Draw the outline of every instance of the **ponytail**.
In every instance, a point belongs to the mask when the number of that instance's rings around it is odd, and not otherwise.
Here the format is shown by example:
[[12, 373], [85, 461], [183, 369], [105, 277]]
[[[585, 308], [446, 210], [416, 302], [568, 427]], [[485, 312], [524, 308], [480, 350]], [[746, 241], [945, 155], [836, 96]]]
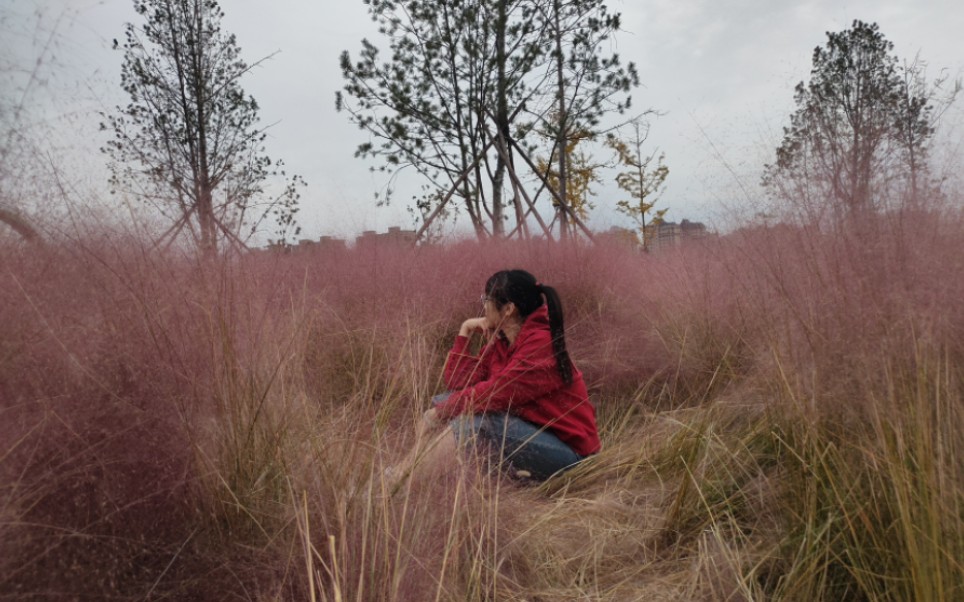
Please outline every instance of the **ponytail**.
[[544, 303], [547, 305], [552, 346], [559, 374], [566, 385], [573, 384], [573, 366], [566, 348], [565, 342], [563, 308], [558, 294], [554, 288], [540, 283], [529, 272], [522, 270], [508, 270], [498, 272], [490, 277], [486, 285], [486, 294], [500, 306], [511, 301], [519, 311], [520, 316], [524, 319]]
[[563, 311], [561, 301], [556, 290], [552, 287], [538, 284], [540, 291], [545, 298], [549, 317], [549, 323], [553, 349], [559, 373], [566, 385], [572, 384], [573, 377], [572, 370], [572, 363], [566, 348], [565, 340]]

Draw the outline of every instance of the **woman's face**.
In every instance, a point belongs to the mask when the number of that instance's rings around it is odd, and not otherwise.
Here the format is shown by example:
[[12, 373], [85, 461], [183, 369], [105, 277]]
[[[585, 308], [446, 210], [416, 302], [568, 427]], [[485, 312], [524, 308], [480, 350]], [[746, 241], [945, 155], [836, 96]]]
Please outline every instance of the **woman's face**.
[[486, 320], [486, 328], [495, 332], [501, 325], [501, 317], [496, 301], [487, 296], [483, 295], [482, 302], [483, 316]]
[[500, 330], [512, 314], [514, 309], [514, 305], [510, 303], [503, 305], [501, 309], [498, 306], [497, 302], [487, 296], [483, 296], [483, 316], [486, 320], [486, 324], [487, 328], [494, 332]]

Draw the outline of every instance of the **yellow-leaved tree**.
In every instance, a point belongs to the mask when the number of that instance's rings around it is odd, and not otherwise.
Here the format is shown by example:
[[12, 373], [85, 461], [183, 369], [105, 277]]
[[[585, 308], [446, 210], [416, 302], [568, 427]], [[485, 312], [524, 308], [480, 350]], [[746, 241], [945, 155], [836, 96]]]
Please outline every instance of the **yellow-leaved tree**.
[[[581, 220], [587, 220], [589, 211], [595, 207], [589, 200], [594, 194], [591, 189], [592, 185], [602, 181], [598, 173], [601, 168], [609, 166], [604, 163], [597, 163], [592, 155], [586, 151], [584, 143], [592, 142], [594, 135], [586, 130], [581, 130], [568, 137], [565, 149], [567, 166], [566, 189], [566, 203]], [[537, 161], [537, 169], [544, 178], [549, 187], [556, 191], [560, 190], [559, 172], [557, 168], [557, 162], [553, 156], [548, 159], [540, 157]], [[560, 207], [558, 201], [553, 197], [553, 206], [558, 216]], [[562, 228], [569, 222], [563, 222]]]
[[643, 154], [642, 148], [649, 135], [649, 126], [637, 119], [630, 122], [633, 130], [631, 139], [627, 142], [612, 134], [607, 135], [606, 144], [616, 152], [618, 164], [629, 169], [618, 174], [615, 179], [619, 187], [630, 195], [630, 199], [617, 201], [617, 210], [632, 218], [638, 228], [637, 237], [644, 251], [649, 251], [653, 228], [662, 222], [667, 209], [653, 210], [661, 194], [670, 169], [664, 164], [665, 155], [656, 151], [648, 155]]

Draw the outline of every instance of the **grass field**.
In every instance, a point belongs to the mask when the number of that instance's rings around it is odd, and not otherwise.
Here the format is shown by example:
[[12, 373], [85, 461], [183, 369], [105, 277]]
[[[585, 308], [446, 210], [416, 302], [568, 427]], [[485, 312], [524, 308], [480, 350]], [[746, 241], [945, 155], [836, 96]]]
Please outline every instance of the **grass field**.
[[[105, 236], [42, 246], [6, 246], [0, 255], [0, 599], [131, 599], [397, 601], [454, 600], [846, 600], [943, 601], [964, 600], [964, 221], [958, 213], [883, 216], [837, 232], [787, 226], [749, 229], [658, 255], [587, 245], [457, 243], [409, 250], [372, 249], [341, 254], [254, 254], [207, 264], [181, 254], [150, 253], [134, 240]], [[574, 470], [534, 488], [496, 479], [457, 459], [445, 479], [406, 485], [392, 497], [383, 485], [383, 468], [411, 447], [417, 421], [441, 383], [441, 364], [462, 319], [478, 313], [478, 297], [490, 272], [521, 266], [558, 289], [566, 307], [569, 351], [586, 376], [600, 421], [604, 451]]]

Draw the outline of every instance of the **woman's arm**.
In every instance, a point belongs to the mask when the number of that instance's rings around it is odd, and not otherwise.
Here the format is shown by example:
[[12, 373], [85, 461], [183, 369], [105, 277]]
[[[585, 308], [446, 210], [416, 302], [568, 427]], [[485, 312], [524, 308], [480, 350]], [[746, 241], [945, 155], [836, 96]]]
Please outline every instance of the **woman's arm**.
[[466, 319], [460, 327], [459, 334], [460, 337], [468, 337], [473, 333], [478, 332], [487, 335], [491, 335], [486, 318], [482, 317]]
[[471, 334], [475, 332], [486, 332], [486, 323], [485, 318], [474, 318], [464, 321], [460, 328], [459, 333], [448, 356], [443, 372], [443, 377], [448, 389], [453, 390], [462, 389], [481, 381], [488, 377], [488, 365], [484, 360], [485, 350], [478, 356], [473, 355], [466, 352]]
[[524, 341], [516, 341], [518, 348], [514, 350], [512, 357], [504, 368], [452, 394], [446, 401], [435, 408], [437, 420], [445, 420], [463, 413], [498, 412], [505, 411], [511, 406], [518, 406], [546, 396], [562, 387], [564, 383], [558, 373], [547, 332], [545, 336], [533, 336]]

